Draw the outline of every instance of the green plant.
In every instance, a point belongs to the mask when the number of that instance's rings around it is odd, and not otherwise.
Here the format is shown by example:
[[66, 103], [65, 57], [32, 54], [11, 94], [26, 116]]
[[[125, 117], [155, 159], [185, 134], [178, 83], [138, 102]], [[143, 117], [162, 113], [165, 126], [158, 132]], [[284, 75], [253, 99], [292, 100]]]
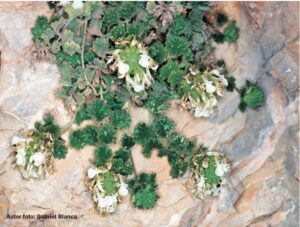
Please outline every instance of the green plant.
[[113, 157], [112, 161], [112, 165], [111, 169], [114, 173], [123, 175], [124, 176], [128, 176], [132, 174], [133, 172], [133, 168], [129, 152], [131, 152], [121, 149], [117, 151], [116, 151]]
[[108, 117], [110, 113], [110, 109], [101, 101], [97, 99], [87, 105], [86, 110], [89, 116], [94, 119], [98, 121], [102, 121], [104, 118]]
[[166, 117], [165, 117], [161, 116], [163, 117], [158, 117], [154, 119], [153, 123], [153, 127], [156, 133], [161, 136], [163, 137], [167, 137], [175, 128], [175, 123], [171, 120]]
[[230, 43], [237, 41], [237, 40], [239, 37], [239, 28], [236, 26], [236, 22], [235, 21], [231, 21], [227, 27], [225, 28], [224, 33], [224, 40]]
[[[70, 146], [78, 150], [88, 145], [95, 145], [94, 167], [88, 170], [88, 187], [101, 214], [114, 212], [121, 197], [128, 195], [126, 177], [134, 173], [135, 177], [129, 181], [132, 202], [135, 207], [143, 209], [153, 208], [158, 198], [155, 174], [136, 174], [130, 149], [137, 143], [142, 145], [144, 157], [150, 157], [153, 149], [157, 149], [159, 156], [166, 156], [171, 166], [171, 176], [175, 178], [183, 176], [190, 167], [196, 148], [194, 142], [175, 132], [175, 123], [161, 114], [169, 108], [170, 100], [181, 98], [182, 106], [194, 112], [195, 116], [209, 116], [217, 106], [216, 97], [221, 96], [224, 88], [232, 91], [235, 87], [234, 80], [227, 77], [225, 65], [220, 66], [213, 58], [212, 37], [204, 17], [205, 13], [212, 5], [208, 2], [124, 2], [116, 4], [115, 2], [101, 2], [67, 3], [63, 6], [50, 2], [48, 6], [54, 10], [51, 18], [39, 17], [32, 32], [37, 51], [44, 52], [51, 61], [56, 63], [61, 74], [61, 86], [56, 96], [62, 99], [69, 110], [77, 110], [73, 121], [78, 125], [88, 119], [93, 125], [70, 132]], [[149, 124], [139, 122], [134, 129], [133, 136], [124, 133], [121, 140], [122, 148], [113, 153], [107, 144], [116, 143], [117, 129], [130, 129], [131, 119], [129, 113], [130, 107], [135, 105], [145, 107], [154, 115], [154, 120]], [[44, 125], [35, 124], [41, 136], [49, 133], [55, 137], [48, 146], [53, 147], [53, 157], [64, 158], [67, 150], [60, 137], [63, 130], [53, 123], [53, 118], [46, 116]], [[233, 21], [229, 23], [223, 33], [218, 33], [220, 41], [234, 42], [238, 37], [239, 30]], [[27, 161], [35, 153], [34, 144], [41, 142], [37, 138], [28, 148], [24, 157]], [[217, 168], [211, 161], [210, 167], [205, 170], [205, 176], [211, 179]], [[219, 16], [219, 23], [226, 20], [225, 16]]]
[[98, 134], [98, 141], [106, 144], [113, 143], [116, 141], [116, 135], [117, 131], [116, 130], [111, 123], [106, 123], [99, 129]]
[[156, 190], [157, 190], [156, 176], [153, 172], [152, 174], [141, 173], [141, 174], [137, 176], [133, 179], [128, 182], [128, 185], [132, 193], [131, 196], [131, 200], [133, 204], [133, 206], [142, 209], [148, 209], [154, 207], [155, 204], [159, 197]]
[[134, 146], [135, 145], [135, 141], [134, 141], [133, 137], [127, 134], [125, 134], [122, 136], [121, 145], [122, 143], [122, 148], [126, 149], [127, 150]]
[[94, 145], [98, 142], [97, 139], [97, 127], [91, 125], [84, 128], [85, 129], [80, 129], [72, 132], [70, 135], [70, 146], [76, 149], [81, 149], [86, 145]]
[[15, 163], [17, 167], [20, 171], [22, 175], [25, 179], [33, 178], [38, 179], [45, 178], [49, 174], [53, 173], [53, 157], [58, 159], [62, 159], [67, 156], [68, 150], [64, 143], [63, 139], [61, 137], [63, 131], [54, 121], [54, 117], [50, 113], [46, 113], [43, 118], [43, 122], [35, 122], [34, 129], [28, 131], [12, 138], [12, 144], [16, 153], [15, 158]]
[[104, 165], [110, 160], [112, 156], [112, 152], [111, 149], [106, 146], [100, 146], [102, 147], [97, 147], [95, 150], [95, 157], [94, 161], [96, 165]]
[[129, 114], [124, 110], [114, 110], [112, 114], [112, 120], [111, 118], [112, 124], [115, 128], [121, 129], [125, 129], [130, 127], [131, 123], [131, 118]]
[[243, 112], [245, 111], [247, 107], [254, 109], [257, 109], [263, 105], [264, 101], [264, 93], [262, 89], [258, 86], [256, 84], [249, 82], [251, 81], [246, 81], [246, 85], [241, 89], [240, 95], [241, 101], [239, 107], [239, 109]]

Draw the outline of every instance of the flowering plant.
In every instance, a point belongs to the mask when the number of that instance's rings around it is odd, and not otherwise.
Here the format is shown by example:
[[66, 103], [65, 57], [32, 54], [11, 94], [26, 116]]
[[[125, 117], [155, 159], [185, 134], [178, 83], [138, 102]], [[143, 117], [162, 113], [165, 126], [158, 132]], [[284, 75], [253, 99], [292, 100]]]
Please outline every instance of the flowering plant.
[[12, 139], [12, 144], [16, 153], [15, 159], [15, 163], [24, 178], [28, 179], [31, 178], [35, 178], [40, 179], [45, 177], [45, 176], [53, 171], [52, 153], [53, 141], [43, 141], [33, 135], [35, 134], [31, 131], [25, 136], [14, 136]]
[[28, 179], [31, 178], [35, 178], [40, 179], [53, 172], [53, 157], [60, 159], [65, 158], [67, 154], [67, 149], [64, 142], [61, 138], [61, 130], [59, 126], [54, 123], [54, 119], [52, 115], [48, 113], [44, 117], [44, 123], [38, 122], [35, 123], [35, 128], [24, 133], [24, 135], [17, 135], [13, 136], [12, 141], [13, 148], [16, 153], [15, 159], [15, 163], [24, 178]]
[[230, 174], [231, 168], [229, 163], [229, 159], [220, 153], [207, 151], [207, 150], [200, 147], [199, 152], [192, 158], [191, 162], [190, 185], [191, 189], [192, 187], [192, 192], [198, 197], [202, 199], [210, 195], [217, 196], [220, 192], [221, 188], [226, 182], [225, 176]]
[[93, 199], [96, 204], [97, 208], [102, 214], [114, 212], [116, 208], [118, 203], [121, 201], [121, 197], [128, 195], [128, 187], [121, 175], [111, 172], [108, 168], [102, 167], [90, 167], [87, 174], [88, 176], [87, 184], [89, 190], [92, 194]]
[[112, 71], [117, 71], [119, 79], [125, 79], [127, 87], [130, 89], [131, 87], [136, 92], [140, 92], [144, 90], [148, 87], [150, 87], [154, 79], [151, 74], [150, 70], [155, 70], [158, 68], [158, 64], [148, 55], [148, 51], [141, 42], [138, 42], [135, 38], [131, 41], [123, 40], [119, 40], [115, 43], [122, 46], [122, 48], [112, 51], [112, 55], [107, 62], [108, 64], [113, 63], [110, 67]]
[[183, 107], [192, 111], [195, 117], [208, 117], [213, 114], [217, 106], [217, 98], [223, 95], [224, 90], [228, 84], [228, 82], [224, 75], [222, 75], [220, 71], [216, 69], [212, 70], [207, 70], [202, 73], [194, 67], [190, 67], [188, 74], [184, 76], [184, 80], [182, 80], [180, 90], [181, 88], [181, 98]]

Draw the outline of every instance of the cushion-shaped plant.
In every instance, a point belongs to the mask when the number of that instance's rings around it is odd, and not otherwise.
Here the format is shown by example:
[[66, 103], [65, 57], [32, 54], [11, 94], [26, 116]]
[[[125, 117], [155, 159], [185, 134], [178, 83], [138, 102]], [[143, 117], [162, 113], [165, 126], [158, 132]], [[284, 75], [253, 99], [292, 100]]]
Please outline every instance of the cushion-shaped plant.
[[208, 151], [205, 147], [200, 147], [192, 159], [191, 165], [190, 182], [190, 187], [192, 188], [192, 192], [198, 197], [202, 199], [210, 195], [217, 196], [220, 192], [221, 187], [226, 184], [226, 180], [224, 177], [229, 174], [231, 169], [229, 161], [225, 156], [220, 153]]
[[61, 137], [62, 130], [54, 121], [54, 117], [48, 112], [44, 117], [42, 122], [35, 122], [35, 128], [26, 132], [19, 136], [15, 135], [12, 139], [12, 143], [14, 150], [16, 153], [15, 159], [15, 163], [17, 167], [20, 171], [23, 177], [27, 179], [31, 178], [40, 179], [45, 178], [49, 174], [53, 173], [53, 157], [55, 158], [62, 159], [66, 157], [68, 151]]
[[264, 93], [262, 89], [260, 87], [255, 84], [250, 82], [251, 81], [247, 81], [245, 86], [241, 89], [240, 95], [241, 101], [239, 107], [239, 108], [243, 113], [247, 107], [254, 109], [257, 109], [263, 105], [264, 101]]
[[16, 153], [15, 159], [15, 163], [17, 167], [20, 171], [23, 177], [26, 179], [32, 178], [39, 179], [45, 178], [47, 175], [53, 173], [53, 164], [52, 151], [54, 143], [50, 138], [46, 140], [46, 139], [42, 138], [33, 133], [35, 131], [28, 131], [27, 135], [21, 136], [14, 136], [12, 139], [12, 144]]
[[212, 70], [207, 70], [202, 73], [194, 68], [190, 68], [190, 73], [186, 75], [184, 80], [182, 81], [180, 89], [181, 89], [182, 105], [183, 107], [192, 111], [195, 117], [208, 117], [213, 114], [217, 106], [217, 99], [219, 96], [223, 96], [223, 92], [228, 84], [228, 82], [224, 75], [222, 75], [220, 71], [216, 69]]
[[152, 85], [153, 79], [150, 70], [156, 70], [158, 66], [154, 61], [148, 54], [147, 50], [141, 42], [138, 42], [135, 38], [131, 41], [124, 40], [120, 40], [115, 44], [119, 44], [122, 48], [112, 51], [112, 56], [108, 59], [108, 64], [113, 63], [110, 67], [113, 71], [117, 71], [118, 77], [122, 79], [124, 78], [128, 89], [132, 88], [136, 92], [140, 92]]
[[92, 167], [88, 169], [87, 185], [90, 192], [91, 193], [97, 209], [103, 214], [115, 212], [117, 205], [120, 202], [122, 197], [128, 195], [128, 186], [124, 181], [121, 175], [116, 174], [112, 172], [105, 166], [101, 167]]
[[137, 176], [133, 179], [128, 182], [128, 185], [132, 193], [131, 196], [131, 200], [133, 204], [133, 206], [142, 209], [146, 209], [153, 208], [155, 204], [159, 197], [156, 190], [157, 190], [156, 176], [153, 172], [152, 174], [141, 173], [141, 174]]

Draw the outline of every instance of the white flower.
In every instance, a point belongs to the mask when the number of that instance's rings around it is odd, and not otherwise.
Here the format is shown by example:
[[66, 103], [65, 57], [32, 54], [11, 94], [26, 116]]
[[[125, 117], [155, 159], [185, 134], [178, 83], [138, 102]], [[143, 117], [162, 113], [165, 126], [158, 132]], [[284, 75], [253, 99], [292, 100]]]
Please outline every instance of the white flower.
[[120, 62], [118, 66], [118, 73], [122, 75], [126, 74], [129, 70], [129, 65], [123, 62]]
[[98, 206], [101, 208], [105, 208], [106, 206], [106, 201], [105, 197], [99, 197], [98, 202]]
[[26, 162], [26, 161], [25, 157], [26, 153], [24, 149], [19, 149], [17, 154], [16, 155], [16, 164], [21, 166], [25, 166]]
[[89, 179], [91, 179], [95, 177], [99, 172], [97, 169], [93, 168], [89, 168], [88, 171], [88, 175]]
[[134, 84], [136, 85], [133, 85], [133, 88], [135, 92], [140, 92], [144, 90], [144, 86], [138, 84]]
[[112, 206], [116, 203], [117, 203], [117, 199], [116, 196], [107, 196], [105, 197], [106, 203], [106, 205], [107, 207]]
[[69, 2], [69, 0], [60, 0], [60, 5], [64, 6], [68, 4]]
[[82, 0], [75, 0], [72, 5], [72, 6], [74, 9], [78, 9], [83, 7], [83, 3]]
[[119, 188], [118, 192], [121, 196], [125, 196], [128, 195], [128, 190], [126, 185], [125, 184], [121, 184], [120, 188]]
[[34, 165], [38, 167], [39, 166], [43, 163], [44, 159], [44, 154], [41, 152], [37, 152], [35, 153], [30, 157], [29, 162], [34, 164]]
[[143, 54], [143, 56], [142, 54], [139, 60], [139, 65], [140, 65], [145, 68], [149, 67], [150, 63], [149, 61], [149, 57], [147, 55]]
[[144, 90], [146, 88], [142, 85], [137, 83], [132, 79], [129, 77], [127, 77], [127, 79], [128, 83], [132, 86], [135, 92], [140, 92]]
[[200, 189], [204, 187], [205, 181], [204, 176], [201, 176], [197, 184], [197, 187]]
[[226, 163], [219, 163], [219, 165], [218, 163], [215, 171], [215, 174], [220, 177], [224, 176], [224, 174], [229, 172], [230, 170], [230, 166]]
[[26, 139], [22, 137], [17, 136], [13, 136], [12, 141], [12, 145], [14, 145], [21, 144], [26, 142]]
[[201, 117], [209, 117], [209, 112], [207, 110], [199, 108], [196, 108], [194, 114], [194, 116], [198, 118]]
[[211, 81], [205, 81], [206, 91], [206, 92], [210, 93], [214, 93], [216, 91], [216, 87], [213, 85]]

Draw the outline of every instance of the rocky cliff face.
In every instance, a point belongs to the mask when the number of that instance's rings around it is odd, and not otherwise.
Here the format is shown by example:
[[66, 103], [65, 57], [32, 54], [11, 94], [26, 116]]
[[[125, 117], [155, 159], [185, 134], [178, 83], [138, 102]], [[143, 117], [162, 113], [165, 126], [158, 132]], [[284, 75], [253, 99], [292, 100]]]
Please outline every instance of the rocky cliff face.
[[[19, 173], [13, 169], [10, 142], [12, 135], [25, 128], [30, 127], [35, 120], [39, 120], [44, 112], [52, 110], [61, 124], [67, 123], [71, 116], [64, 110], [62, 103], [54, 98], [54, 90], [58, 87], [59, 74], [55, 66], [43, 61], [36, 62], [30, 31], [37, 16], [49, 14], [45, 3], [4, 3], [0, 4], [0, 181], [0, 223], [9, 226], [145, 226], [149, 227], [170, 226], [222, 226], [227, 227], [257, 226], [298, 226], [299, 222], [299, 41], [299, 2], [235, 3], [216, 3], [217, 7], [224, 9], [232, 19], [236, 20], [240, 28], [240, 38], [236, 44], [216, 46], [216, 57], [225, 60], [232, 75], [236, 78], [238, 87], [248, 80], [257, 81], [266, 91], [266, 105], [258, 111], [247, 110], [244, 115], [238, 111], [239, 98], [237, 93], [229, 93], [224, 96], [218, 113], [210, 119], [193, 119], [190, 114], [171, 108], [166, 114], [177, 123], [177, 129], [189, 137], [196, 138], [198, 142], [227, 154], [233, 161], [233, 173], [229, 180], [231, 184], [224, 189], [218, 198], [211, 198], [201, 201], [193, 197], [185, 187], [186, 179], [174, 180], [170, 178], [167, 160], [156, 157], [155, 153], [149, 161], [140, 154], [140, 147], [136, 146], [133, 152], [138, 171], [156, 171], [158, 178], [160, 199], [155, 209], [144, 211], [133, 209], [128, 198], [121, 204], [115, 214], [105, 217], [100, 216], [93, 207], [93, 203], [84, 185], [83, 177], [87, 170], [93, 150], [90, 146], [79, 153], [70, 149], [67, 159], [56, 161], [56, 173], [46, 180], [38, 182], [22, 180]], [[78, 214], [79, 220], [10, 220], [6, 218], [7, 214]], [[150, 117], [144, 109], [133, 109], [133, 125], [140, 120], [146, 120]]]

